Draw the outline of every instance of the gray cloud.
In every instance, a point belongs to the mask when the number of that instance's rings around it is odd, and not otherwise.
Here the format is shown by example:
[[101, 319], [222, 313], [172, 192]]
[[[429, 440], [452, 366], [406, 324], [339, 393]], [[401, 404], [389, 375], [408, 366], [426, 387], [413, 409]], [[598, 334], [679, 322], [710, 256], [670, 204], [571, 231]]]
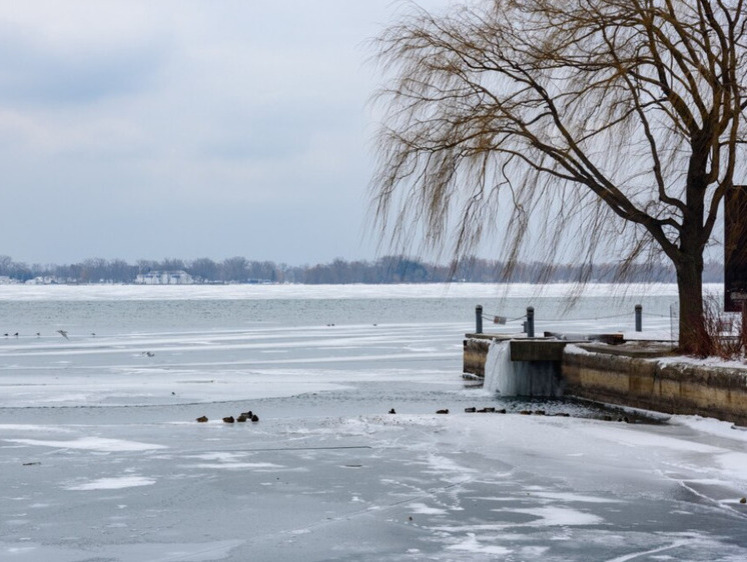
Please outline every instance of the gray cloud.
[[[0, 6], [0, 168], [4, 171], [0, 196], [0, 252], [28, 262], [68, 262], [96, 256], [108, 258], [226, 257], [235, 255], [295, 263], [374, 257], [375, 239], [362, 237], [371, 160], [368, 135], [372, 126], [364, 108], [377, 79], [366, 61], [365, 42], [393, 12], [388, 0], [359, 3], [346, 0], [290, 1], [84, 1], [63, 4], [39, 0], [19, 7]], [[432, 0], [423, 4], [441, 5], [447, 0]]]

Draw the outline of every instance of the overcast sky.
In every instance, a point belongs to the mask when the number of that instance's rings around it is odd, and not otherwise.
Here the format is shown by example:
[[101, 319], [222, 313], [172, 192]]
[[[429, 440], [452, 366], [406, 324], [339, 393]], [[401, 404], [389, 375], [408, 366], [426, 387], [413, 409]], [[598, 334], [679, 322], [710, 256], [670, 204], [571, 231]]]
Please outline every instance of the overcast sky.
[[[4, 2], [0, 7], [0, 161], [2, 167], [0, 253], [28, 263], [69, 263], [92, 257], [134, 259], [244, 257], [296, 265], [329, 261], [336, 258], [376, 258], [376, 237], [364, 228], [372, 163], [371, 141], [376, 122], [366, 104], [380, 79], [366, 44], [402, 7], [387, 0], [109, 1]], [[420, 0], [420, 6], [437, 10], [447, 0]]]

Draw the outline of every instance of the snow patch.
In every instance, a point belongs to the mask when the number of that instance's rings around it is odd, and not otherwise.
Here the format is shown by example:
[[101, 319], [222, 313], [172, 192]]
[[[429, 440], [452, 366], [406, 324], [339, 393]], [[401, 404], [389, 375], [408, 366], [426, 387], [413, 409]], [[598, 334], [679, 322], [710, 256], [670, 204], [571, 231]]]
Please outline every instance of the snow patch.
[[581, 430], [585, 434], [598, 439], [610, 440], [617, 444], [637, 449], [644, 447], [654, 450], [665, 448], [676, 451], [713, 454], [726, 453], [725, 449], [688, 440], [656, 434], [647, 433], [642, 431], [630, 430], [626, 427], [620, 427], [618, 431], [610, 431], [605, 427], [585, 427]]
[[413, 503], [408, 506], [412, 511], [413, 513], [421, 515], [443, 515], [447, 513], [447, 511], [443, 509], [430, 507], [422, 503]]
[[441, 456], [435, 455], [428, 455], [428, 464], [432, 472], [438, 473], [453, 472], [464, 474], [475, 473], [479, 471], [462, 465], [460, 465], [451, 459]]
[[619, 500], [594, 496], [578, 495], [580, 494], [557, 492], [538, 492], [533, 494], [534, 496], [545, 499], [555, 501], [560, 501], [568, 503], [590, 503], [594, 504], [617, 503], [624, 503]]
[[717, 357], [700, 358], [681, 355], [658, 358], [657, 360], [660, 365], [678, 365], [714, 367], [729, 369], [736, 369], [741, 370], [747, 374], [747, 366], [744, 361], [732, 360], [727, 360]]
[[479, 554], [487, 554], [497, 556], [506, 556], [512, 553], [513, 551], [504, 547], [492, 545], [482, 545], [474, 533], [467, 533], [467, 537], [457, 544], [447, 547], [448, 550], [461, 551], [469, 552]]
[[[230, 469], [234, 470], [243, 469], [251, 469], [259, 471], [265, 471], [283, 469], [287, 468], [283, 466], [271, 463], [249, 463], [228, 462], [224, 463], [206, 463], [193, 465], [194, 468], [209, 469]], [[303, 470], [299, 468], [294, 470]]]
[[537, 517], [537, 520], [527, 523], [523, 523], [518, 526], [531, 526], [535, 527], [554, 526], [575, 526], [596, 525], [605, 522], [602, 518], [596, 515], [565, 507], [547, 506], [542, 507], [521, 509], [507, 509], [493, 510], [501, 512], [522, 513]]
[[152, 485], [156, 483], [156, 479], [134, 476], [126, 476], [128, 477], [110, 478], [104, 478], [81, 484], [66, 487], [65, 489], [74, 491], [110, 490]]
[[44, 446], [59, 448], [88, 450], [104, 452], [141, 451], [164, 449], [169, 447], [161, 445], [114, 439], [91, 437], [87, 437], [74, 440], [57, 441], [53, 440], [19, 439], [6, 439], [4, 441], [22, 444]]
[[0, 424], [0, 431], [24, 431], [50, 433], [72, 433], [72, 430], [55, 426], [23, 424]]
[[741, 441], [747, 443], [747, 428], [734, 425], [730, 422], [721, 421], [714, 418], [705, 418], [698, 416], [690, 416], [678, 415], [671, 418], [672, 422], [689, 427], [699, 432], [720, 437]]
[[564, 353], [572, 355], [597, 355], [597, 353], [592, 352], [582, 348], [577, 345], [573, 344], [569, 344], [564, 347]]

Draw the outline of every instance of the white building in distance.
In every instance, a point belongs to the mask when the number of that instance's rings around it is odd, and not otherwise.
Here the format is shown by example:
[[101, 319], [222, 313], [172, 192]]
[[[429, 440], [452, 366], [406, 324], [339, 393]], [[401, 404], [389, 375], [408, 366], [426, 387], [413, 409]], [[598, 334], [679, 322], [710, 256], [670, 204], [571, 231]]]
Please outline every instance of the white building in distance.
[[192, 276], [183, 270], [177, 271], [152, 271], [145, 273], [138, 274], [135, 280], [135, 284], [156, 285], [183, 285], [194, 284], [194, 280]]

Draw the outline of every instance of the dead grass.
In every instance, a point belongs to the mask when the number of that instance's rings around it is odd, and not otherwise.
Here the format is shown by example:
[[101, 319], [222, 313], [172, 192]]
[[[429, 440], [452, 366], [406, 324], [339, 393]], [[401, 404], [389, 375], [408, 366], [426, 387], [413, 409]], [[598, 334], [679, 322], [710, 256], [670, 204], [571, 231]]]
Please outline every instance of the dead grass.
[[723, 312], [723, 304], [720, 298], [708, 295], [704, 299], [704, 320], [707, 337], [711, 340], [712, 351], [711, 355], [727, 360], [733, 360], [745, 362], [746, 336], [742, 330], [742, 314]]

